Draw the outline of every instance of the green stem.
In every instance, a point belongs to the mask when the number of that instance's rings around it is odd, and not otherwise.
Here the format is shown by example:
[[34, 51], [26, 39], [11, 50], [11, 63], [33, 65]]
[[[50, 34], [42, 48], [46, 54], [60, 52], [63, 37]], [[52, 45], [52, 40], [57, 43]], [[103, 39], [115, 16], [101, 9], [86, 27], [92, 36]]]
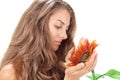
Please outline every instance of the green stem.
[[96, 76], [96, 80], [106, 75], [107, 74], [103, 74], [97, 77]]
[[97, 80], [95, 75], [95, 71], [93, 69], [92, 72], [93, 80]]

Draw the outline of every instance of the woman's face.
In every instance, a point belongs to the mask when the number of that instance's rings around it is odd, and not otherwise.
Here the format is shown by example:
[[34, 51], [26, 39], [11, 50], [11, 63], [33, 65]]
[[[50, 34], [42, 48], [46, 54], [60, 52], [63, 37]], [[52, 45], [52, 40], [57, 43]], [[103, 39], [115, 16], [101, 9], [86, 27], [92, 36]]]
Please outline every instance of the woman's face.
[[59, 9], [55, 11], [50, 17], [48, 25], [50, 33], [50, 36], [52, 41], [51, 44], [52, 42], [52, 47], [55, 52], [59, 47], [60, 46], [62, 41], [65, 39], [67, 39], [67, 31], [69, 27], [70, 21], [70, 16], [69, 12], [65, 9]]

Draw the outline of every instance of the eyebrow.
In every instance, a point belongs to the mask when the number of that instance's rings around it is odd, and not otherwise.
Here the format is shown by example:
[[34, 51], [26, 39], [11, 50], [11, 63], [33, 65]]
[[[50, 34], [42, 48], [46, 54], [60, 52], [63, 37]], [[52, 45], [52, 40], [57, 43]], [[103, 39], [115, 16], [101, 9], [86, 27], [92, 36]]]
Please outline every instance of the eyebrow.
[[[60, 22], [64, 25], [66, 24], [61, 20], [57, 19], [59, 20], [55, 20]], [[68, 25], [67, 28], [69, 27]]]
[[66, 24], [61, 20], [55, 20], [60, 22], [64, 25]]

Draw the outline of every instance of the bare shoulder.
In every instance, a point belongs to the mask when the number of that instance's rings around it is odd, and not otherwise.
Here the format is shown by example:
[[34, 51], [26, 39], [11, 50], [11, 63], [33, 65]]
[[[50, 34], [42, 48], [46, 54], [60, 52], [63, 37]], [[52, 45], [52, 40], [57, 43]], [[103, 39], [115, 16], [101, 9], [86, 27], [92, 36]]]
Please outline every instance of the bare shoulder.
[[12, 64], [8, 64], [4, 66], [0, 71], [0, 80], [16, 80], [15, 77], [15, 72], [14, 68]]

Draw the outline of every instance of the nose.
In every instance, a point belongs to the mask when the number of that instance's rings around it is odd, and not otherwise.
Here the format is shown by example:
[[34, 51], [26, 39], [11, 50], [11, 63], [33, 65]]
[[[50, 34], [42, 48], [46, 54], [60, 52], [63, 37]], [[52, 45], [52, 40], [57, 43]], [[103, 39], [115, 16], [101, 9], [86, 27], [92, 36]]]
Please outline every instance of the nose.
[[62, 31], [60, 35], [60, 38], [65, 39], [67, 39], [68, 35], [67, 37], [66, 29], [65, 31]]

